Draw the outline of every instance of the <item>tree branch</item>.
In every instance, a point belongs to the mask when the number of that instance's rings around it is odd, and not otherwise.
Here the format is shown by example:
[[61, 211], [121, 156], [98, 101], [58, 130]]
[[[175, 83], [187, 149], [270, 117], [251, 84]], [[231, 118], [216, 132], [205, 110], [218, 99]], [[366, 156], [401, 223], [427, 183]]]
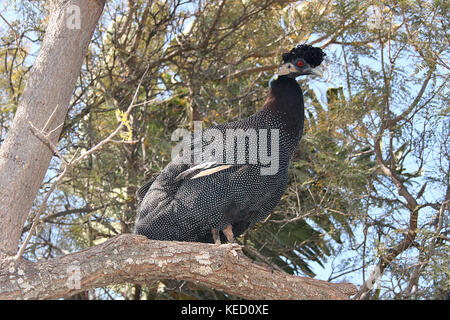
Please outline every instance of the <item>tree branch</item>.
[[143, 236], [124, 234], [115, 237], [99, 245], [71, 254], [45, 261], [31, 262], [23, 259], [17, 260], [5, 257], [0, 260], [0, 299], [53, 299], [70, 296], [89, 289], [128, 282], [136, 284], [144, 284], [157, 279], [174, 279], [191, 281], [248, 299], [347, 299], [356, 292], [356, 286], [348, 283], [334, 283], [286, 274], [257, 265], [244, 255], [238, 245], [234, 244], [219, 245], [187, 242], [173, 242], [149, 240]]

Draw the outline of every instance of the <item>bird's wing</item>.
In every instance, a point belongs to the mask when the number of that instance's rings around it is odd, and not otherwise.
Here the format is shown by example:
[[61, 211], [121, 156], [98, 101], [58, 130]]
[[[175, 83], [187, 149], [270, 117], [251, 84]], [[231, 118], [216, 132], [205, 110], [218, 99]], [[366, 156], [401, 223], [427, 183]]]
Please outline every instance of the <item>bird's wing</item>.
[[217, 163], [216, 162], [210, 161], [206, 161], [188, 169], [183, 171], [179, 174], [177, 176], [175, 179], [175, 181], [180, 181], [185, 178], [189, 176], [190, 176], [196, 172], [209, 168], [212, 166], [213, 166]]
[[137, 198], [138, 204], [143, 200], [147, 192], [155, 180], [156, 178], [155, 176], [148, 181], [140, 188], [138, 190], [136, 194]]
[[226, 164], [213, 161], [205, 161], [190, 168], [180, 173], [175, 179], [176, 182], [180, 181], [184, 179], [199, 179], [197, 178], [208, 176], [215, 173], [229, 168], [233, 166], [232, 164]]
[[[180, 182], [187, 179], [195, 179], [211, 175], [231, 167], [234, 167], [238, 169], [243, 166], [236, 164], [228, 164], [218, 161], [214, 158], [205, 159], [200, 163], [187, 163], [183, 162], [182, 155], [178, 154], [163, 170], [163, 174], [159, 180], [162, 179], [167, 182]], [[190, 147], [190, 155], [192, 155], [194, 159], [198, 159], [200, 155], [197, 153], [201, 153], [209, 144], [214, 143], [214, 139], [207, 141], [203, 139], [196, 139], [195, 136], [196, 132], [191, 134], [190, 140], [191, 142]], [[212, 127], [204, 130], [212, 129], [216, 129], [223, 132], [228, 128], [238, 128], [242, 126], [243, 121], [236, 121]], [[150, 182], [143, 186], [138, 193], [142, 190], [142, 198], [146, 193], [152, 184]]]
[[[185, 179], [195, 179], [204, 176], [212, 174], [231, 167], [231, 166], [218, 161], [213, 157], [205, 159], [199, 163], [193, 163], [186, 167], [180, 172], [176, 176], [174, 181], [179, 182]], [[200, 139], [199, 140], [195, 139], [195, 131], [191, 136], [191, 140], [190, 151], [194, 159], [198, 159], [204, 156], [200, 153], [202, 153], [205, 147], [213, 143], [214, 139], [207, 141]], [[225, 126], [215, 126], [208, 129], [218, 129], [225, 128]], [[179, 156], [172, 162], [179, 162]]]
[[175, 179], [175, 181], [180, 181], [187, 178], [191, 179], [195, 179], [215, 173], [226, 169], [231, 167], [233, 165], [219, 163], [212, 161], [205, 161], [180, 173]]

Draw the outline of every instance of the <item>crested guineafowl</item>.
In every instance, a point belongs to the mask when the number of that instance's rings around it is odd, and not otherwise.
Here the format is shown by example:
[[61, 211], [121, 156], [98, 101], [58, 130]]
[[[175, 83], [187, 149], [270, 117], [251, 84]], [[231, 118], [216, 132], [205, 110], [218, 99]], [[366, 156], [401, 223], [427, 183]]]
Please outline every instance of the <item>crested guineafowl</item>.
[[[323, 61], [325, 53], [319, 48], [303, 44], [295, 47], [289, 52], [282, 55], [283, 64], [278, 73], [270, 83], [270, 90], [262, 110], [247, 118], [200, 131], [214, 138], [196, 140], [194, 131], [194, 142], [190, 147], [194, 154], [203, 153], [214, 144], [214, 157], [201, 157], [199, 161], [193, 163], [178, 155], [165, 167], [157, 177], [140, 188], [137, 194], [139, 203], [135, 232], [155, 240], [193, 241], [211, 243], [219, 243], [227, 240], [231, 242], [249, 228], [269, 215], [279, 202], [287, 187], [289, 165], [302, 136], [304, 124], [304, 105], [302, 91], [295, 78], [301, 75], [309, 75]], [[269, 154], [276, 163], [271, 163], [269, 169], [267, 161], [262, 161], [264, 157], [256, 160], [256, 156]], [[244, 135], [240, 145], [236, 146], [234, 140], [237, 132]], [[237, 156], [241, 161], [235, 161]], [[221, 139], [227, 140], [224, 144]], [[233, 143], [228, 143], [231, 138]]]

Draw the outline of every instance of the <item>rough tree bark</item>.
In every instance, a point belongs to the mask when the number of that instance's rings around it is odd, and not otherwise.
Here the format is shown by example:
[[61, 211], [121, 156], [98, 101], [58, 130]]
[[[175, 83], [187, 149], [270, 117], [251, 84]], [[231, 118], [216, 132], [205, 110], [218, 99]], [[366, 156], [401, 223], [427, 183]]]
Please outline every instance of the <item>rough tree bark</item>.
[[253, 263], [243, 254], [238, 245], [234, 244], [219, 245], [198, 243], [154, 241], [139, 235], [124, 234], [115, 237], [101, 244], [82, 251], [46, 261], [34, 263], [24, 260], [4, 259], [0, 261], [0, 299], [53, 299], [69, 296], [88, 289], [127, 282], [138, 284], [144, 284], [156, 279], [174, 279], [191, 281], [248, 299], [347, 299], [356, 292], [356, 286], [346, 283], [334, 283], [291, 275], [269, 269]]
[[[48, 25], [41, 49], [36, 59], [11, 127], [0, 149], [0, 299], [51, 299], [69, 296], [88, 289], [127, 282], [144, 284], [155, 279], [180, 279], [192, 281], [249, 299], [346, 299], [357, 291], [353, 284], [333, 284], [323, 281], [289, 275], [262, 267], [251, 262], [236, 245], [212, 245], [197, 243], [165, 242], [149, 241], [145, 237], [134, 235], [123, 235], [115, 237], [104, 243], [79, 252], [46, 261], [32, 262], [11, 257], [16, 253], [24, 225], [47, 169], [53, 153], [48, 144], [56, 145], [87, 47], [104, 6], [105, 0], [53, 0]], [[32, 130], [32, 125], [48, 135], [49, 140], [40, 140]], [[79, 29], [76, 20], [79, 13]]]
[[23, 225], [28, 215], [52, 157], [52, 151], [43, 144], [32, 132], [29, 122], [46, 132], [53, 132], [50, 136], [51, 141], [56, 144], [66, 115], [68, 106], [91, 38], [104, 6], [104, 0], [87, 1], [79, 0], [61, 1], [52, 1], [48, 25], [41, 48], [32, 69], [12, 124], [5, 139], [0, 148], [0, 250], [11, 255], [16, 252]]

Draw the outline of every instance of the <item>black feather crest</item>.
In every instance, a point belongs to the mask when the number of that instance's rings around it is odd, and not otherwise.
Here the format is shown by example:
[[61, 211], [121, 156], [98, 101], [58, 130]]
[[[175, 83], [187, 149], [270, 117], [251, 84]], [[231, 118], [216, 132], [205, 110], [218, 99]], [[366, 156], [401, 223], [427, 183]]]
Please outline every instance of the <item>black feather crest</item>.
[[289, 53], [283, 53], [282, 58], [284, 63], [300, 57], [304, 59], [312, 68], [316, 67], [320, 65], [324, 59], [326, 55], [321, 48], [305, 44], [295, 46]]

